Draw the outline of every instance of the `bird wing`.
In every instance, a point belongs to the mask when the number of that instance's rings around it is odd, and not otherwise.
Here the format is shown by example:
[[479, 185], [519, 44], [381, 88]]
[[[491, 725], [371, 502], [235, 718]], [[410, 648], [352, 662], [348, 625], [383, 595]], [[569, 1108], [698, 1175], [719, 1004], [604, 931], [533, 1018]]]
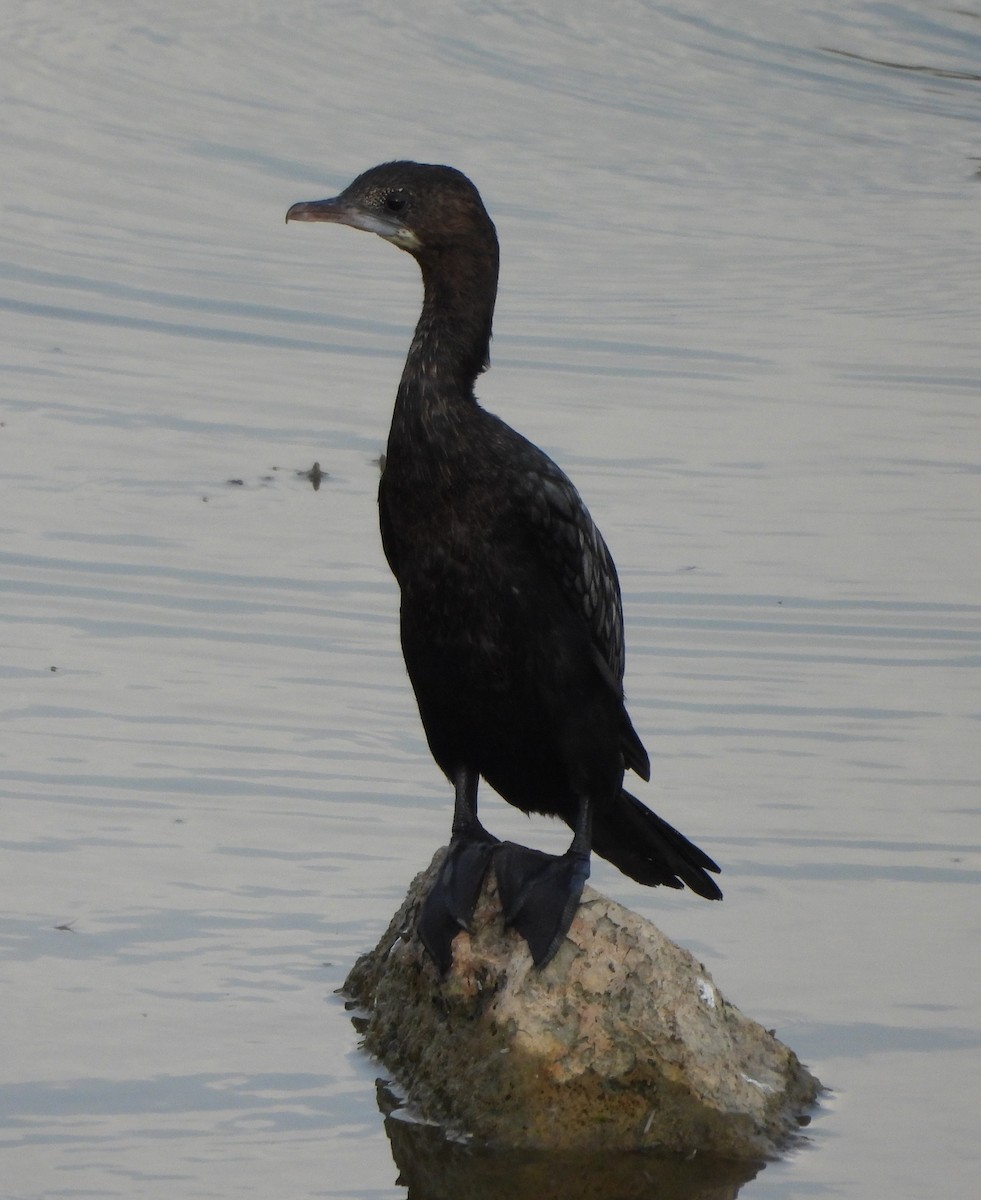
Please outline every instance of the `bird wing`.
[[625, 656], [621, 592], [615, 565], [607, 546], [574, 485], [555, 463], [536, 447], [527, 441], [518, 490], [525, 515], [535, 534], [539, 551], [553, 572], [570, 604], [579, 611], [589, 628], [597, 670], [620, 703], [624, 763], [646, 780], [650, 778], [650, 759], [625, 710], [623, 695]]
[[650, 759], [624, 705], [624, 613], [614, 558], [572, 481], [549, 457], [533, 447], [540, 458], [524, 475], [523, 497], [544, 558], [549, 562], [567, 598], [582, 613], [591, 635], [597, 669], [620, 705], [620, 735], [625, 764], [643, 779], [650, 779]]
[[606, 544], [575, 487], [565, 474], [545, 455], [537, 450], [538, 461], [529, 464], [522, 477], [522, 497], [542, 554], [549, 564], [569, 602], [581, 613], [589, 628], [601, 670], [614, 690], [621, 692], [625, 658], [621, 594], [615, 565]]

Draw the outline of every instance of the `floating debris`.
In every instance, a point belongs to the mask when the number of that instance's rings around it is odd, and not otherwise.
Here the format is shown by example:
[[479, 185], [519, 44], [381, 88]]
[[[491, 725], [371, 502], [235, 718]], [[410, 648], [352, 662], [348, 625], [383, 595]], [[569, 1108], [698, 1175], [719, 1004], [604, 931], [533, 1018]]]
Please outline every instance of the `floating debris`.
[[319, 461], [315, 461], [312, 467], [306, 471], [300, 470], [295, 473], [299, 476], [308, 479], [312, 484], [314, 491], [318, 490], [323, 479], [329, 478], [328, 473], [322, 470]]

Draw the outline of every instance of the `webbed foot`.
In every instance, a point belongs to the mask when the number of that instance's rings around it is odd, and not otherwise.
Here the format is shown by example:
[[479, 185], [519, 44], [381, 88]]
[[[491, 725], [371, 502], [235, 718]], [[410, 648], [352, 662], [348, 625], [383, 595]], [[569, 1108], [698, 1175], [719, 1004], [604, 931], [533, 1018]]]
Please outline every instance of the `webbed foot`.
[[418, 933], [425, 948], [443, 976], [452, 964], [452, 942], [461, 929], [469, 929], [474, 912], [492, 856], [499, 842], [487, 834], [487, 840], [464, 836], [453, 836], [436, 880], [423, 903], [418, 923]]
[[536, 967], [544, 967], [556, 953], [568, 930], [578, 906], [584, 884], [589, 874], [589, 855], [572, 849], [559, 857], [506, 841], [497, 847], [494, 857], [494, 866], [506, 926], [513, 928], [526, 940]]

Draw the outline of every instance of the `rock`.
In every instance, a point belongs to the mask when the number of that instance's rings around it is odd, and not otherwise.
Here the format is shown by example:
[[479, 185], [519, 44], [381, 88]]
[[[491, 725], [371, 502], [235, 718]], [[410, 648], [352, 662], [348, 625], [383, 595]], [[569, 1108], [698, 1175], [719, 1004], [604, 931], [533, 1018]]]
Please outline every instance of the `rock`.
[[388, 1068], [419, 1116], [486, 1146], [559, 1151], [642, 1149], [760, 1161], [775, 1156], [792, 1138], [822, 1087], [787, 1047], [725, 1000], [702, 965], [687, 951], [670, 942], [653, 924], [587, 886], [565, 943], [544, 970], [535, 969], [523, 940], [504, 928], [494, 879], [488, 879], [474, 916], [473, 932], [456, 937], [452, 969], [442, 980], [414, 933], [419, 908], [445, 851], [439, 852], [428, 869], [417, 877], [377, 948], [357, 961], [345, 984], [345, 993], [365, 1009], [364, 1046]]

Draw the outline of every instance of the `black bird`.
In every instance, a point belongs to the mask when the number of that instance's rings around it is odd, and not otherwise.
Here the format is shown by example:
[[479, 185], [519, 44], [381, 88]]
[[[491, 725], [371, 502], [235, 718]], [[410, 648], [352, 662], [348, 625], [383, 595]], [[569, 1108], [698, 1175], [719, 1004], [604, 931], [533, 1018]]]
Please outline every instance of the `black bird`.
[[[449, 166], [394, 161], [365, 171], [336, 198], [292, 205], [286, 220], [328, 221], [375, 233], [411, 254], [421, 267], [425, 297], [396, 397], [379, 497], [383, 549], [401, 590], [401, 637], [405, 661], [433, 757], [456, 788], [450, 849], [420, 916], [419, 935], [441, 972], [449, 968], [454, 935], [469, 926], [486, 871], [493, 861], [506, 922], [524, 937], [538, 966], [549, 962], [570, 926], [588, 872], [591, 848], [643, 885], [687, 886], [704, 898], [719, 899], [722, 893], [707, 873], [720, 870], [708, 856], [621, 787], [626, 768], [649, 780], [649, 758], [625, 710], [623, 621], [619, 583], [610, 553], [573, 484], [546, 454], [476, 402], [473, 383], [487, 366], [498, 277], [498, 237], [477, 190], [466, 176]], [[477, 820], [477, 788], [481, 776], [506, 800], [522, 810], [560, 816], [575, 832], [568, 851], [559, 857], [496, 840]]]

